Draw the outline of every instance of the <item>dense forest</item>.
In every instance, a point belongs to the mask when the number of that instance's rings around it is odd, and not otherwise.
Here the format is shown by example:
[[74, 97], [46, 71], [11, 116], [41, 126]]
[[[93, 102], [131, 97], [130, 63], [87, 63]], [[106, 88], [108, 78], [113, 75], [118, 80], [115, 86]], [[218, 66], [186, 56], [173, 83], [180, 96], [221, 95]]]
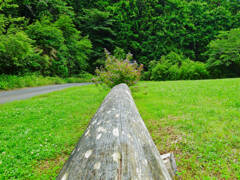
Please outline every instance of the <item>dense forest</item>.
[[28, 73], [38, 73], [45, 76], [56, 76], [67, 77], [86, 72], [94, 73], [96, 68], [103, 65], [105, 61], [104, 48], [119, 56], [125, 53], [131, 52], [135, 61], [144, 66], [143, 79], [155, 80], [193, 79], [235, 77], [240, 77], [240, 0], [234, 0], [120, 0], [0, 0], [0, 74], [21, 75]]

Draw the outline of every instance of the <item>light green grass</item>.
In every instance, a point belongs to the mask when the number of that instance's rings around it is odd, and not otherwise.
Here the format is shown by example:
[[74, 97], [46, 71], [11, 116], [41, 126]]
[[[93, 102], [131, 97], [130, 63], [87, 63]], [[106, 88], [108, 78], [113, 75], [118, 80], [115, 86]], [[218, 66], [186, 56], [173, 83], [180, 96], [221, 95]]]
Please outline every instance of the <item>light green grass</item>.
[[70, 88], [60, 91], [44, 95], [27, 100], [0, 105], [0, 179], [48, 179], [56, 177], [58, 171], [69, 154], [73, 149], [76, 143], [86, 128], [89, 121], [99, 107], [107, 92], [97, 88], [93, 85], [85, 86]]
[[[160, 152], [163, 153], [172, 151], [175, 155], [180, 175], [182, 179], [240, 179], [240, 79], [225, 79], [223, 80], [189, 81], [153, 82], [141, 82], [135, 87], [131, 88], [133, 96], [142, 117]], [[89, 86], [79, 87], [72, 88], [27, 100], [1, 105], [0, 106], [0, 179], [9, 179], [13, 178], [22, 179], [54, 179], [85, 129], [88, 123], [107, 93], [107, 91], [97, 88], [93, 85]]]
[[144, 82], [140, 83], [133, 94], [141, 115], [145, 122], [160, 152], [161, 153], [174, 152], [179, 170], [179, 175], [184, 179], [240, 179], [240, 79], [225, 79], [221, 80], [184, 81], [160, 82]]
[[0, 90], [6, 90], [18, 88], [31, 87], [47, 85], [54, 84], [73, 83], [90, 82], [93, 76], [89, 74], [84, 74], [80, 75], [77, 77], [62, 78], [58, 77], [46, 77], [39, 75], [33, 75], [18, 76], [14, 75], [0, 75]]

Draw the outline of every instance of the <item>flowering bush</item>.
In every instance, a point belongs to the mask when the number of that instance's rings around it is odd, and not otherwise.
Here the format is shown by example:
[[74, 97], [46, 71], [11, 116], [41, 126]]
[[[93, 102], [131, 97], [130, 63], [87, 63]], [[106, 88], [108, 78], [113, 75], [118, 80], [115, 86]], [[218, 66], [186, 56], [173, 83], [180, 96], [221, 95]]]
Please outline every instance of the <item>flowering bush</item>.
[[105, 49], [106, 59], [104, 68], [101, 67], [100, 69], [98, 68], [96, 69], [96, 73], [97, 77], [93, 80], [97, 83], [103, 84], [109, 87], [113, 87], [121, 83], [125, 83], [129, 86], [136, 84], [138, 80], [139, 81], [143, 67], [143, 65], [137, 66], [139, 65], [135, 62], [131, 62], [132, 56], [129, 52], [126, 56], [125, 60], [121, 59], [117, 59], [116, 57], [112, 55]]

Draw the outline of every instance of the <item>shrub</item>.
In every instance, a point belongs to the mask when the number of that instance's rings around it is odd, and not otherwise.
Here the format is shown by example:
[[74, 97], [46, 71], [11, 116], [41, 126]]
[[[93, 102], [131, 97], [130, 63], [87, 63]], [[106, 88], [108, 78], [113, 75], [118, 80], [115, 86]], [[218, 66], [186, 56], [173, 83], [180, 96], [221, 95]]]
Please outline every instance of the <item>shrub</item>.
[[167, 75], [168, 73], [167, 79], [172, 80], [180, 80], [182, 78], [181, 75], [182, 74], [180, 69], [178, 65], [176, 64], [175, 64], [171, 66], [170, 67], [168, 70]]
[[91, 81], [94, 77], [94, 75], [90, 73], [83, 71], [76, 76], [79, 78], [85, 79]]
[[0, 35], [0, 74], [3, 73], [10, 74], [14, 74], [18, 73], [19, 74], [29, 70], [26, 68], [33, 62], [29, 60], [31, 58], [30, 57], [34, 55], [34, 49], [32, 45], [34, 41], [27, 36], [24, 32], [19, 32], [15, 34]]
[[[0, 75], [0, 91], [1, 89], [5, 90], [17, 88], [30, 87], [46, 85], [53, 84], [73, 83], [90, 82], [90, 76], [92, 77], [90, 74], [80, 77], [62, 78], [57, 76], [55, 77], [51, 77], [47, 76], [45, 77], [41, 75], [37, 74], [26, 74], [22, 76], [12, 75], [6, 75], [2, 74], [4, 75]], [[88, 79], [87, 77], [88, 75]]]
[[169, 66], [167, 64], [161, 63], [157, 63], [157, 65], [152, 69], [151, 74], [151, 80], [167, 80], [168, 78], [168, 72]]
[[149, 65], [150, 77], [151, 80], [180, 80], [197, 79], [201, 79], [208, 78], [209, 73], [208, 72], [205, 64], [204, 63], [191, 61], [190, 59], [186, 58], [183, 56], [174, 52], [172, 52], [167, 55], [161, 57], [160, 61], [151, 61]]
[[82, 71], [80, 74], [76, 75], [75, 75], [72, 77], [66, 78], [66, 82], [70, 83], [74, 83], [87, 82], [91, 82], [94, 77], [93, 75], [87, 72]]
[[179, 79], [190, 80], [205, 79], [209, 77], [209, 72], [207, 71], [206, 64], [205, 64], [201, 62], [196, 62], [189, 60], [182, 62], [182, 64], [180, 68], [179, 69]]
[[117, 59], [116, 57], [112, 55], [105, 49], [106, 58], [105, 67], [105, 68], [96, 69], [96, 71], [97, 77], [93, 80], [97, 83], [100, 83], [105, 85], [109, 87], [113, 87], [114, 86], [121, 83], [125, 83], [129, 86], [136, 84], [140, 79], [141, 73], [143, 67], [142, 65], [138, 66], [139, 65], [135, 62], [133, 63], [131, 62], [132, 56], [130, 53], [126, 55], [126, 59], [125, 60], [121, 59]]
[[143, 73], [142, 71], [141, 80], [147, 81], [150, 80], [150, 75], [151, 77], [150, 71], [144, 71]]

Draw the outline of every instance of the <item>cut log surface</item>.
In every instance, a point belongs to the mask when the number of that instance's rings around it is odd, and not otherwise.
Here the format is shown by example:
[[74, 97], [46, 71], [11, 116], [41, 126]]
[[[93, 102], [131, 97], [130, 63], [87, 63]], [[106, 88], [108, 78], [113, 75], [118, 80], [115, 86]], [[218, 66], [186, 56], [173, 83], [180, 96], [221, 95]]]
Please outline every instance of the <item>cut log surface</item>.
[[130, 92], [128, 86], [124, 84], [116, 85], [107, 96], [89, 124], [89, 125], [84, 134], [80, 139], [67, 162], [66, 162], [57, 179], [60, 180], [154, 180], [171, 179], [167, 169], [139, 113]]

